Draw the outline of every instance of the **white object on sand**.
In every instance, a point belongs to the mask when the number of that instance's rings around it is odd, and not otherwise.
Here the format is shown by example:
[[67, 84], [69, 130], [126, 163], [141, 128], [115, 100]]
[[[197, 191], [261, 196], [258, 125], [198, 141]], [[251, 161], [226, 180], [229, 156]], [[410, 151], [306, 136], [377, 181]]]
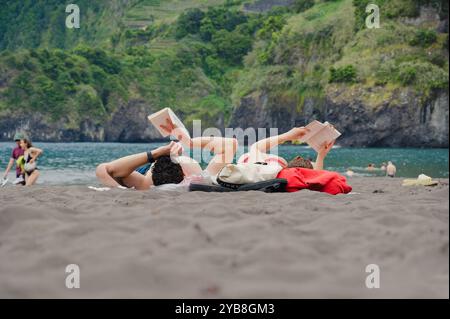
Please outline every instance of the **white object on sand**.
[[405, 179], [403, 182], [402, 186], [435, 186], [439, 184], [437, 181], [433, 181], [432, 178], [424, 174], [420, 174], [417, 179]]
[[18, 178], [17, 177], [13, 183], [15, 185], [19, 184], [23, 182], [25, 182], [25, 180], [23, 176], [21, 174]]
[[253, 183], [270, 180], [275, 178], [282, 168], [281, 166], [277, 165], [264, 165], [249, 163], [240, 163], [238, 164], [228, 164], [223, 167], [218, 174], [217, 179], [227, 183], [236, 184], [243, 185], [241, 184]]
[[102, 192], [104, 191], [108, 191], [111, 189], [107, 187], [103, 187], [101, 188], [92, 186], [88, 186], [88, 188], [93, 190]]
[[6, 178], [2, 178], [1, 185], [1, 187], [3, 187], [7, 184], [8, 180], [8, 178], [4, 179]]
[[[93, 190], [102, 192], [111, 190], [111, 188], [107, 187], [100, 187], [88, 186], [88, 188]], [[128, 190], [129, 188], [120, 185], [118, 186], [116, 188], [124, 190]], [[135, 187], [131, 188], [131, 189], [135, 189], [133, 188]]]

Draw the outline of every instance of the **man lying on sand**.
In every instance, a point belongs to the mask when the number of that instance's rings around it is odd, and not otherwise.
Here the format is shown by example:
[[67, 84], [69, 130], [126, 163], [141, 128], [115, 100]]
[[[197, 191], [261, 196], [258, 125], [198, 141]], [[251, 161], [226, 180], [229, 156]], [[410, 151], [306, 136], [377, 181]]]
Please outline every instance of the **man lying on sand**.
[[[99, 181], [106, 186], [111, 187], [121, 187], [134, 188], [137, 190], [147, 190], [152, 186], [156, 186], [166, 184], [179, 184], [184, 181], [189, 182], [190, 177], [204, 176], [206, 178], [216, 175], [225, 165], [232, 162], [238, 146], [237, 140], [233, 138], [209, 137], [190, 138], [186, 137], [179, 137], [179, 140], [192, 148], [209, 149], [214, 155], [206, 169], [203, 171], [198, 163], [189, 157], [182, 156], [183, 148], [181, 144], [173, 142], [166, 145], [145, 153], [136, 154], [121, 158], [108, 163], [103, 163], [98, 166], [96, 170], [96, 174]], [[137, 172], [139, 168], [150, 163], [154, 163], [151, 169], [144, 174]], [[167, 130], [172, 132], [173, 127]]]

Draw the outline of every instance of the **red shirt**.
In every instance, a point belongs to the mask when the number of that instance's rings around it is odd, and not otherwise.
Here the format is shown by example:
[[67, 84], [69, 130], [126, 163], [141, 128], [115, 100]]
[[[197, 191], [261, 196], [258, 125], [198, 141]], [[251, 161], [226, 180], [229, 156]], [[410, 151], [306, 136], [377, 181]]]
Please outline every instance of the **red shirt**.
[[[17, 147], [13, 149], [11, 157], [12, 158], [15, 160], [17, 160], [19, 157], [24, 155], [24, 150], [22, 148], [18, 147]], [[16, 174], [17, 178], [21, 173], [21, 171], [20, 167], [16, 165]]]

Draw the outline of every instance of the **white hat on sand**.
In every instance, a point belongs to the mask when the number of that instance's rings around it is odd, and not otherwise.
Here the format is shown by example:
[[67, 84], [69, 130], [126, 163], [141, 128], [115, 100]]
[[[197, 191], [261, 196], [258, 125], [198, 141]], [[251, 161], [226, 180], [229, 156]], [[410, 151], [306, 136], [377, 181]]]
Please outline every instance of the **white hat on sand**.
[[439, 182], [435, 181], [432, 180], [432, 178], [424, 174], [420, 174], [417, 179], [406, 179], [404, 180], [402, 185], [405, 186], [435, 186], [439, 184]]

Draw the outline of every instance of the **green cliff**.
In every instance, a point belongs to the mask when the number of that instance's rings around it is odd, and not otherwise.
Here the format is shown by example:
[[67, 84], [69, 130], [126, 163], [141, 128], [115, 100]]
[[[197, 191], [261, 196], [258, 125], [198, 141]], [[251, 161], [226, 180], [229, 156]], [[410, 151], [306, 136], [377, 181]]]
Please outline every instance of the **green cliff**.
[[331, 121], [346, 134], [339, 140], [345, 145], [448, 146], [448, 4], [444, 1], [382, 0], [369, 2], [380, 6], [381, 28], [369, 29], [364, 26], [366, 1], [360, 0], [310, 1], [306, 0], [219, 0], [203, 1], [149, 0], [77, 1], [81, 12], [80, 30], [65, 28], [65, 2], [56, 0], [44, 1], [8, 1], [0, 3], [0, 139], [8, 140], [18, 127], [29, 130], [34, 139], [53, 141], [145, 141], [159, 138], [159, 134], [148, 125], [145, 115], [165, 107], [171, 107], [188, 123], [193, 119], [202, 119], [202, 127], [278, 127], [282, 132], [295, 125], [302, 125], [314, 118]]

